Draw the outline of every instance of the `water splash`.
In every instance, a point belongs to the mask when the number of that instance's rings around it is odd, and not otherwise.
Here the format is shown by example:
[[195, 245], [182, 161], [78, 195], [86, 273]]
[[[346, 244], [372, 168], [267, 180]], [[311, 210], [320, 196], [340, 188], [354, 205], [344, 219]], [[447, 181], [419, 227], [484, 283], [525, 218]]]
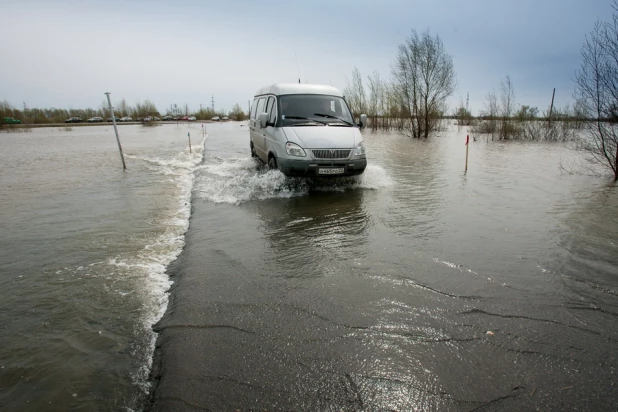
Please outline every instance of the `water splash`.
[[237, 205], [250, 201], [304, 196], [311, 192], [320, 191], [342, 191], [358, 189], [380, 189], [393, 185], [390, 177], [382, 167], [375, 165], [369, 165], [363, 174], [359, 176], [330, 179], [295, 178], [287, 177], [278, 170], [269, 170], [251, 158], [221, 158], [214, 156], [208, 159], [208, 163], [199, 167], [200, 172], [195, 187], [195, 195], [202, 199], [216, 203], [225, 203]]

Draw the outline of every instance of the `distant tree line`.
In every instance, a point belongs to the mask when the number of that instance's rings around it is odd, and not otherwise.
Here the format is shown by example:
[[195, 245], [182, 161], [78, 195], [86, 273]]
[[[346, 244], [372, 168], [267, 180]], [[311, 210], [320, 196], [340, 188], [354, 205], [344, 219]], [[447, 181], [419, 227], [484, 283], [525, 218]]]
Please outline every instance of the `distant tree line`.
[[[67, 119], [71, 117], [79, 117], [85, 120], [94, 117], [100, 117], [107, 119], [111, 117], [107, 101], [102, 101], [100, 107], [95, 109], [89, 108], [85, 109], [33, 108], [18, 109], [5, 100], [0, 102], [0, 121], [5, 117], [10, 117], [21, 120], [25, 124], [41, 124], [62, 123]], [[159, 111], [154, 103], [148, 99], [142, 102], [138, 101], [135, 105], [128, 104], [124, 98], [118, 102], [114, 104], [114, 115], [118, 118], [129, 116], [135, 119], [150, 117], [162, 117], [162, 115], [174, 115], [171, 109], [163, 113]], [[223, 117], [226, 116], [233, 120], [245, 120], [248, 116], [237, 103], [227, 115], [222, 111], [216, 112], [209, 108], [191, 113], [188, 109], [188, 105], [185, 104], [186, 114], [195, 116], [199, 119], [210, 119], [215, 116]]]
[[[575, 134], [571, 131], [582, 127], [585, 114], [580, 104], [553, 109], [550, 118], [549, 111], [540, 112], [537, 107], [516, 104], [514, 86], [509, 75], [500, 82], [499, 92], [493, 91], [486, 96], [486, 109], [475, 118], [463, 102], [450, 114], [446, 102], [455, 90], [456, 83], [454, 67], [451, 56], [447, 53], [438, 35], [433, 36], [426, 32], [419, 35], [414, 29], [411, 34], [398, 48], [389, 80], [382, 79], [379, 72], [375, 71], [364, 80], [359, 70], [354, 67], [351, 78], [346, 83], [344, 94], [353, 114], [357, 118], [362, 112], [368, 115], [370, 129], [396, 130], [417, 138], [424, 138], [441, 129], [445, 119], [455, 119], [458, 126], [473, 126], [472, 131], [477, 134], [488, 134], [492, 140], [571, 140]], [[615, 116], [618, 120], [618, 109]]]
[[572, 140], [585, 155], [585, 159], [594, 167], [599, 166], [611, 172], [614, 182], [618, 181], [618, 2], [614, 0], [613, 6], [614, 12], [610, 22], [597, 21], [593, 29], [586, 38], [581, 49], [581, 66], [575, 77], [574, 106], [551, 110], [539, 114], [538, 109], [523, 105], [516, 108], [514, 88], [509, 76], [502, 80], [498, 94], [492, 92], [487, 95], [487, 111], [481, 114], [482, 121], [471, 129], [473, 133], [484, 134], [500, 140], [538, 140], [561, 141]]
[[[573, 108], [568, 105], [563, 108], [550, 108], [546, 111], [540, 112], [538, 108], [525, 105], [518, 105], [516, 101], [514, 85], [509, 75], [500, 81], [499, 91], [493, 90], [486, 95], [486, 103], [485, 110], [480, 112], [477, 119], [472, 118], [469, 124], [471, 125], [470, 131], [475, 140], [482, 135], [492, 140], [565, 141], [574, 140], [577, 136], [576, 131], [582, 127], [586, 117], [578, 103]], [[461, 118], [457, 118], [459, 124]]]
[[365, 86], [361, 72], [355, 67], [343, 93], [355, 119], [363, 112], [368, 115], [370, 129], [397, 130], [415, 138], [426, 138], [440, 129], [442, 121], [447, 118], [455, 119], [458, 126], [471, 126], [470, 131], [475, 139], [484, 135], [488, 140], [575, 141], [591, 163], [611, 170], [614, 181], [618, 180], [618, 0], [614, 0], [612, 22], [598, 21], [593, 30], [586, 38], [581, 50], [582, 62], [575, 80], [575, 103], [572, 107], [554, 108], [541, 112], [535, 107], [516, 104], [514, 86], [509, 75], [501, 80], [498, 92], [492, 91], [487, 94], [485, 110], [475, 119], [468, 108], [461, 103], [450, 116], [445, 102], [455, 89], [456, 83], [452, 58], [446, 51], [438, 35], [432, 36], [427, 32], [420, 35], [413, 30], [408, 38], [400, 45], [392, 67], [390, 80], [383, 80], [377, 70], [367, 77]]
[[213, 111], [212, 108], [202, 108], [198, 111], [193, 114], [196, 118], [201, 119], [210, 119], [216, 116], [220, 118], [227, 116], [230, 120], [242, 121], [248, 118], [247, 112], [246, 114], [237, 102], [227, 114], [223, 111]]
[[[6, 101], [0, 101], [0, 118], [7, 117], [12, 117], [20, 120], [26, 124], [38, 124], [61, 123], [71, 117], [79, 117], [85, 120], [92, 117], [101, 117], [105, 119], [110, 118], [110, 113], [107, 101], [102, 101], [100, 107], [96, 109], [89, 108], [85, 109], [33, 108], [28, 108], [21, 110], [14, 107]], [[149, 100], [142, 102], [138, 102], [133, 106], [128, 104], [124, 98], [114, 105], [114, 115], [118, 118], [128, 116], [135, 118], [139, 118], [151, 116], [161, 116], [154, 103]]]
[[[344, 94], [354, 116], [364, 113], [368, 115], [370, 130], [396, 130], [415, 138], [428, 137], [433, 133], [441, 130], [446, 119], [455, 119], [457, 126], [471, 126], [471, 132], [476, 135], [486, 135], [492, 140], [572, 140], [575, 135], [574, 130], [581, 128], [586, 117], [582, 106], [578, 103], [573, 107], [553, 108], [550, 117], [549, 110], [541, 112], [535, 107], [516, 104], [514, 84], [508, 75], [500, 83], [500, 90], [488, 93], [486, 97], [486, 109], [475, 118], [462, 101], [452, 113], [448, 112], [446, 100], [454, 91], [456, 83], [453, 63], [438, 36], [432, 36], [427, 32], [419, 35], [414, 31], [399, 47], [390, 80], [383, 80], [376, 70], [364, 80], [359, 70], [355, 67], [344, 89]], [[615, 116], [618, 120], [618, 109]]]

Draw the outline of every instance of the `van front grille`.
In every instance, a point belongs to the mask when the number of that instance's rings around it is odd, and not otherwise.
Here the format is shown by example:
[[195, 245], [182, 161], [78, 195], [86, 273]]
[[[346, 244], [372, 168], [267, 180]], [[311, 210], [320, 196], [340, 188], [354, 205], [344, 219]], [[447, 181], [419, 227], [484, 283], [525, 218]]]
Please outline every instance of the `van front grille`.
[[315, 159], [346, 159], [349, 157], [351, 150], [349, 149], [312, 149], [312, 153]]

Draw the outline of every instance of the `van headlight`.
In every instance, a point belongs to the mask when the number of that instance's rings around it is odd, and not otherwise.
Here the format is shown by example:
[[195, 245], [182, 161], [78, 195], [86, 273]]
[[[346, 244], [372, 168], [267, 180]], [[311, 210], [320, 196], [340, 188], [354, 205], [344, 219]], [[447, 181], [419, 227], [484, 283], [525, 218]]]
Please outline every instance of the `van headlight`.
[[286, 146], [286, 153], [291, 156], [300, 157], [305, 157], [306, 155], [305, 151], [301, 147], [296, 144], [287, 141]]
[[358, 146], [354, 149], [353, 156], [358, 157], [365, 157], [365, 147], [363, 142], [360, 142]]

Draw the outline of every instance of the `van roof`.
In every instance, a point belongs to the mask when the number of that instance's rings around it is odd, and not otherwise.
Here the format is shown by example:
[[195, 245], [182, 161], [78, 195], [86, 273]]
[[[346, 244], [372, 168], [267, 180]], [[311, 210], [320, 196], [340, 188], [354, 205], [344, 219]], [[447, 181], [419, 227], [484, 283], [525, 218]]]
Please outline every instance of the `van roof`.
[[320, 94], [343, 97], [342, 93], [335, 87], [325, 85], [290, 83], [278, 83], [272, 85], [263, 87], [256, 92], [255, 96], [267, 94], [281, 95], [292, 94]]

